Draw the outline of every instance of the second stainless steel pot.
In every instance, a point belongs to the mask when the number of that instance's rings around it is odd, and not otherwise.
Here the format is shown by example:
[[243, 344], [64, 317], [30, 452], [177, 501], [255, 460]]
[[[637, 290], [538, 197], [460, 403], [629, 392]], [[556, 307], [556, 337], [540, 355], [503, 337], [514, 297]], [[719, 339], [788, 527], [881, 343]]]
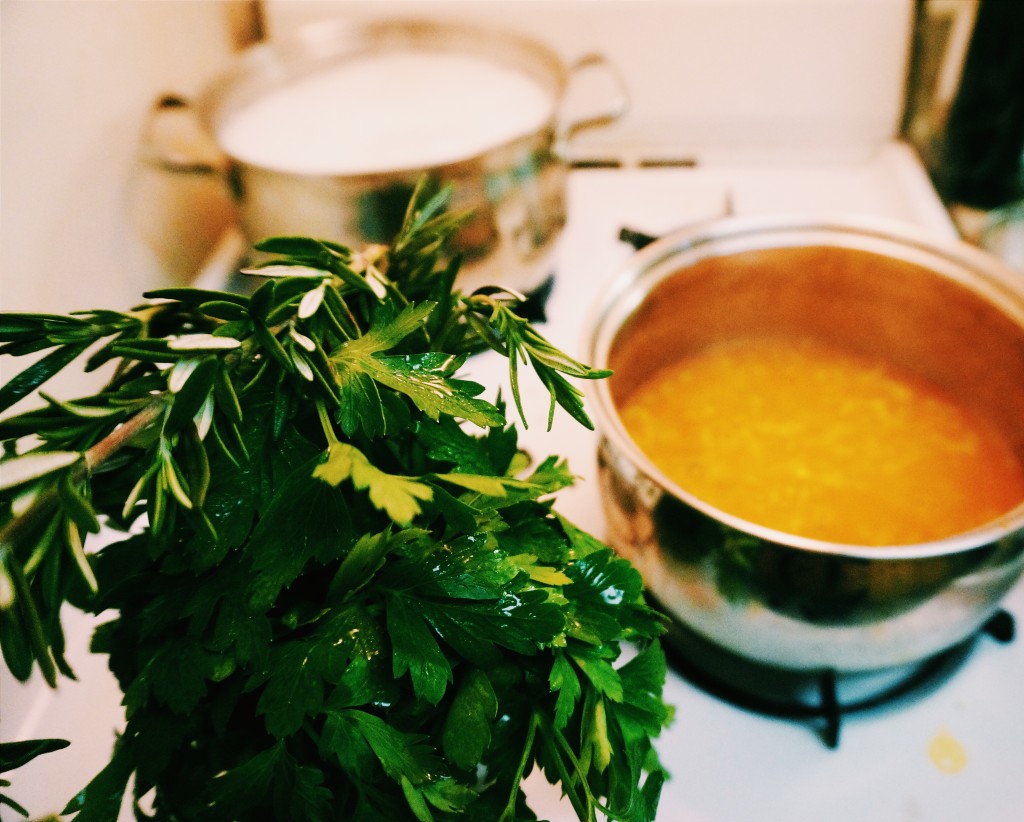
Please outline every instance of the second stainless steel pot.
[[[238, 107], [294, 81], [355, 58], [410, 50], [473, 56], [523, 74], [550, 96], [550, 117], [484, 150], [446, 162], [359, 173], [300, 173], [246, 161], [223, 150], [226, 173], [235, 198], [241, 227], [251, 242], [273, 235], [294, 234], [316, 236], [352, 244], [390, 241], [399, 226], [412, 188], [424, 174], [437, 186], [453, 186], [452, 210], [471, 209], [473, 217], [457, 237], [455, 250], [464, 254], [463, 286], [497, 282], [526, 291], [551, 274], [551, 251], [565, 221], [566, 148], [575, 133], [614, 122], [625, 110], [628, 98], [619, 78], [600, 55], [588, 55], [569, 66], [543, 44], [509, 32], [473, 26], [413, 20], [377, 22], [356, 26], [332, 21], [306, 27], [290, 38], [260, 44], [247, 50], [228, 71], [214, 80], [193, 106], [210, 137], [216, 142], [221, 125]], [[610, 97], [603, 109], [570, 121], [562, 109], [572, 76], [590, 70], [604, 70]], [[164, 165], [195, 171], [200, 164], [159, 150], [154, 153]], [[374, 111], [351, 112], [355, 129], [360, 117], [374, 117]], [[458, 87], [436, 89], [438, 95], [461, 95]], [[324, 106], [344, 106], [344, 100], [324, 100]], [[407, 135], [411, 146], [416, 146], [416, 130]]]

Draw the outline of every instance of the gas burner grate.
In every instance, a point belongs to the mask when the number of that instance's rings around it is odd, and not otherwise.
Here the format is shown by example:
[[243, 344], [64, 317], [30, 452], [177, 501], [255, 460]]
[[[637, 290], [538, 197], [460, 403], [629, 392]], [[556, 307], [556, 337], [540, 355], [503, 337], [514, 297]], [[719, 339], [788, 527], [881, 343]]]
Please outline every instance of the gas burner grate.
[[[973, 637], [962, 643], [917, 664], [889, 671], [860, 674], [838, 674], [834, 671], [804, 672], [781, 669], [742, 658], [712, 643], [683, 626], [673, 623], [669, 628], [664, 644], [669, 664], [683, 679], [711, 696], [750, 712], [776, 718], [803, 722], [815, 728], [826, 746], [833, 750], [839, 745], [842, 722], [845, 717], [874, 710], [894, 708], [905, 702], [928, 694], [950, 678], [967, 659], [978, 637]], [[1013, 641], [1015, 630], [1014, 617], [1008, 612], [1000, 609], [978, 632], [1002, 643]]]

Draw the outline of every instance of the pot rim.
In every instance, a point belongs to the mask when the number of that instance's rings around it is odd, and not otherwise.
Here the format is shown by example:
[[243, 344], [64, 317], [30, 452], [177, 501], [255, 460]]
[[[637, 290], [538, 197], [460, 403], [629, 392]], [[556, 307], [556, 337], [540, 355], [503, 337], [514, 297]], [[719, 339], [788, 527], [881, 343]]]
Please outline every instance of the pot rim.
[[[286, 38], [258, 43], [241, 51], [225, 69], [211, 79], [197, 96], [195, 108], [198, 118], [220, 150], [236, 164], [264, 172], [288, 176], [362, 181], [419, 175], [423, 172], [477, 166], [485, 157], [510, 151], [537, 140], [539, 135], [555, 144], [561, 105], [573, 69], [542, 41], [514, 31], [485, 25], [413, 17], [363, 21], [323, 20], [303, 25]], [[218, 122], [232, 107], [306, 73], [361, 54], [370, 54], [382, 45], [392, 44], [407, 47], [457, 45], [456, 53], [472, 53], [502, 65], [479, 45], [485, 42], [511, 56], [507, 64], [541, 82], [550, 97], [548, 114], [540, 125], [535, 123], [522, 131], [474, 153], [445, 161], [352, 171], [315, 172], [291, 170], [244, 159], [224, 149], [218, 135]]]
[[[584, 325], [584, 350], [593, 368], [606, 368], [615, 338], [624, 323], [659, 284], [696, 260], [750, 250], [794, 246], [835, 246], [885, 255], [899, 249], [902, 258], [951, 278], [1002, 310], [1024, 331], [1024, 280], [993, 255], [959, 240], [942, 237], [896, 220], [852, 214], [814, 215], [793, 213], [780, 215], [737, 216], [713, 218], [672, 231], [635, 253], [601, 290]], [[962, 553], [994, 543], [1024, 528], [1024, 501], [997, 518], [974, 529], [937, 540], [903, 545], [863, 545], [839, 543], [792, 534], [755, 523], [716, 508], [677, 484], [662, 472], [633, 441], [617, 413], [608, 379], [588, 384], [598, 433], [622, 452], [639, 472], [669, 494], [726, 525], [769, 542], [811, 552], [874, 560], [905, 560]]]

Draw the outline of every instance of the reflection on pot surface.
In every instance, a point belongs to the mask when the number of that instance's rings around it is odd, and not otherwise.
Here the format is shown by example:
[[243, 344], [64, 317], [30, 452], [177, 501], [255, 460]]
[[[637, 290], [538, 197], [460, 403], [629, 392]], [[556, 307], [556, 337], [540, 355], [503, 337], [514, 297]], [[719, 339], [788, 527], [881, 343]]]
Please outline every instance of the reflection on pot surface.
[[[733, 219], [670, 235], [644, 250], [603, 296], [593, 325], [591, 361], [616, 373], [597, 393], [600, 485], [609, 521], [609, 542], [638, 565], [652, 594], [674, 618], [719, 645], [756, 661], [798, 670], [867, 670], [916, 662], [965, 640], [986, 621], [1024, 570], [1024, 497], [1009, 501], [1010, 509], [970, 530], [930, 541], [899, 545], [841, 544], [779, 531], [720, 510], [669, 478], [633, 441], [619, 413], [625, 401], [657, 370], [723, 341], [754, 337], [810, 339], [860, 357], [881, 359], [933, 385], [991, 423], [1008, 444], [1016, 469], [1024, 465], [1024, 287], [989, 257], [965, 246], [943, 244], [884, 225]], [[867, 522], [881, 513], [864, 510]]]

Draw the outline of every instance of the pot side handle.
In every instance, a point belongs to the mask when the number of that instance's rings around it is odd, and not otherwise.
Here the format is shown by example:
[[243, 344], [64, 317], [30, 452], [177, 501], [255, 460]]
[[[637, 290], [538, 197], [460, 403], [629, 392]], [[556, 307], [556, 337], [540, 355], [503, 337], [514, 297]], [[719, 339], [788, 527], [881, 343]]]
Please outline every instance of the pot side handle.
[[166, 94], [155, 100], [150, 109], [142, 131], [140, 151], [140, 160], [161, 170], [177, 173], [209, 175], [225, 175], [228, 168], [227, 158], [203, 128], [190, 101], [183, 97], [173, 94]]
[[575, 60], [569, 68], [569, 88], [580, 82], [579, 78], [586, 73], [600, 72], [604, 74], [612, 89], [612, 96], [606, 107], [593, 113], [563, 123], [560, 127], [557, 141], [562, 149], [566, 148], [571, 140], [580, 132], [613, 124], [626, 114], [630, 106], [630, 99], [625, 79], [614, 65], [601, 53], [587, 53]]

